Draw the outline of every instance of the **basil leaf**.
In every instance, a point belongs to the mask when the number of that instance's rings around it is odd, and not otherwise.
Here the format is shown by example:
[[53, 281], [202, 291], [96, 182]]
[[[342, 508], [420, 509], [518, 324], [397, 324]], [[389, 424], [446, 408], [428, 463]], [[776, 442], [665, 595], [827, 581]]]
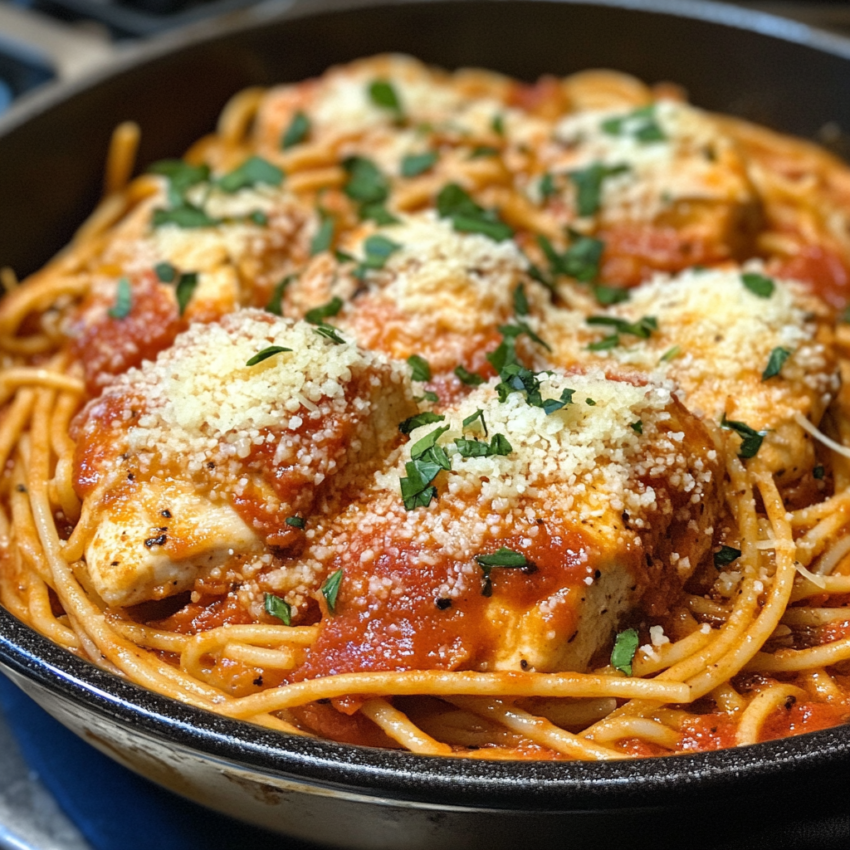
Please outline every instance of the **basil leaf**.
[[185, 312], [198, 286], [198, 272], [187, 272], [181, 275], [174, 293], [177, 297], [177, 309], [182, 317]]
[[365, 257], [354, 271], [355, 277], [362, 278], [367, 270], [379, 270], [383, 268], [388, 258], [394, 253], [401, 249], [401, 245], [380, 234], [375, 234], [367, 238], [364, 242]]
[[474, 148], [470, 153], [468, 159], [473, 160], [473, 159], [496, 156], [500, 153], [499, 149], [493, 146], [481, 145]]
[[664, 141], [668, 138], [657, 121], [655, 114], [655, 103], [634, 110], [623, 116], [612, 118], [602, 122], [601, 128], [606, 134], [614, 136], [630, 136], [641, 142], [646, 143]]
[[450, 219], [456, 231], [464, 233], [478, 233], [487, 236], [495, 241], [503, 241], [513, 236], [513, 230], [506, 224], [500, 220], [494, 211], [482, 209], [458, 184], [451, 183], [442, 188], [437, 198], [437, 209], [440, 217]]
[[418, 176], [430, 170], [438, 160], [439, 156], [436, 151], [429, 151], [424, 153], [407, 155], [402, 159], [400, 172], [403, 177], [410, 178]]
[[491, 122], [491, 128], [496, 135], [504, 137], [505, 133], [504, 120], [504, 116], [500, 113], [496, 113]]
[[345, 339], [339, 336], [337, 329], [330, 325], [324, 324], [320, 324], [313, 328], [315, 333], [326, 338], [335, 344], [345, 344]]
[[210, 175], [210, 168], [207, 164], [192, 165], [182, 160], [176, 159], [169, 159], [155, 162], [148, 168], [148, 172], [162, 176], [168, 180], [170, 200], [172, 204], [179, 205], [187, 191], [193, 186], [208, 180]]
[[513, 451], [512, 447], [504, 435], [496, 433], [489, 444], [486, 441], [470, 440], [463, 438], [456, 438], [454, 442], [460, 455], [465, 458], [474, 457], [506, 456]]
[[305, 315], [305, 320], [311, 324], [320, 325], [325, 324], [324, 319], [336, 316], [342, 308], [344, 303], [341, 298], [334, 296], [330, 301], [325, 304], [307, 311]]
[[681, 346], [675, 345], [666, 351], [659, 359], [659, 363], [663, 363], [670, 362], [681, 354]]
[[620, 344], [620, 338], [618, 334], [613, 334], [591, 343], [586, 348], [591, 351], [600, 351], [612, 349]]
[[285, 519], [285, 524], [294, 528], [303, 529], [305, 526], [305, 521], [302, 517], [294, 516], [290, 516]]
[[374, 203], [381, 203], [386, 200], [389, 194], [389, 184], [386, 178], [372, 161], [366, 158], [358, 156], [348, 157], [342, 164], [348, 175], [348, 180], [344, 188], [346, 195], [356, 201], [369, 204]]
[[618, 333], [625, 334], [630, 334], [641, 339], [649, 339], [653, 331], [658, 331], [658, 320], [653, 316], [644, 316], [635, 322], [630, 322], [625, 319], [621, 319], [614, 316], [590, 316], [585, 321], [590, 325], [601, 325], [614, 328]]
[[484, 378], [476, 373], [469, 372], [463, 365], [458, 365], [454, 370], [455, 376], [464, 384], [470, 386], [478, 386], [484, 383]]
[[771, 378], [779, 375], [784, 364], [791, 355], [791, 351], [782, 347], [775, 347], [772, 351], [769, 357], [768, 363], [762, 374], [762, 382]]
[[212, 218], [203, 210], [188, 203], [184, 203], [169, 209], [154, 209], [152, 216], [152, 227], [157, 228], [169, 224], [173, 224], [185, 229], [211, 227], [220, 224], [219, 220]]
[[638, 647], [639, 639], [639, 635], [637, 629], [629, 629], [617, 634], [611, 656], [611, 663], [613, 667], [628, 676], [632, 676], [632, 663]]
[[513, 293], [513, 301], [514, 313], [518, 316], [527, 316], [529, 313], [529, 305], [525, 291], [524, 284], [520, 283], [515, 289]]
[[256, 365], [277, 354], [292, 351], [292, 349], [274, 345], [265, 348], [250, 358], [246, 363], [248, 367]]
[[499, 326], [499, 331], [503, 337], [515, 339], [523, 334], [528, 336], [534, 342], [551, 352], [551, 347], [524, 322], [518, 320], [514, 325]]
[[739, 458], [746, 459], [754, 457], [760, 448], [767, 431], [756, 431], [744, 423], [739, 421], [733, 421], [727, 420], [724, 412], [720, 425], [724, 428], [735, 431], [742, 439], [738, 454]]
[[554, 178], [552, 174], [546, 171], [541, 177], [539, 183], [539, 190], [543, 199], [547, 199], [556, 193], [556, 188], [554, 182]]
[[297, 111], [293, 117], [289, 125], [281, 138], [281, 148], [285, 150], [303, 142], [310, 132], [310, 123], [308, 118], [302, 111]]
[[264, 609], [268, 614], [277, 618], [286, 626], [291, 626], [291, 606], [284, 600], [277, 596], [270, 593], [264, 593]]
[[589, 282], [598, 277], [601, 258], [605, 246], [603, 241], [573, 233], [573, 242], [564, 253], [559, 254], [548, 239], [542, 235], [538, 235], [537, 241], [549, 263], [552, 274], [568, 276], [585, 283]]
[[266, 213], [260, 210], [254, 210], [246, 216], [247, 220], [259, 226], [266, 226], [268, 223], [268, 217]]
[[[439, 437], [450, 429], [450, 425], [445, 425], [438, 427], [416, 442], [410, 449], [411, 458], [415, 460], [423, 457], [424, 455], [435, 447]], [[447, 470], [449, 468], [441, 458], [434, 461]]]
[[643, 424], [641, 420], [629, 424], [630, 426], [637, 434], [643, 435]]
[[624, 164], [608, 166], [598, 162], [584, 169], [568, 172], [568, 175], [576, 187], [577, 191], [577, 209], [579, 217], [586, 217], [594, 214], [600, 209], [602, 187], [604, 180], [629, 170], [629, 166]]
[[177, 275], [177, 269], [171, 264], [167, 262], [160, 262], [153, 268], [159, 280], [164, 283], [172, 283], [175, 279]]
[[477, 409], [474, 413], [462, 420], [462, 427], [465, 429], [469, 428], [470, 429], [480, 427], [483, 431], [485, 437], [488, 436], [488, 430], [482, 409]]
[[547, 416], [561, 409], [567, 405], [572, 403], [575, 390], [567, 388], [565, 388], [558, 399], [548, 399], [542, 402], [542, 407]]
[[328, 577], [321, 587], [320, 590], [326, 601], [329, 612], [332, 615], [336, 613], [336, 607], [339, 590], [344, 574], [344, 569], [339, 569]]
[[713, 560], [715, 567], [719, 569], [730, 564], [736, 560], [741, 556], [742, 551], [733, 547], [722, 545], [718, 551], [714, 553]]
[[592, 292], [597, 301], [601, 305], [608, 306], [624, 302], [630, 300], [630, 293], [628, 289], [598, 284], [592, 286]]
[[284, 173], [281, 169], [259, 156], [251, 156], [235, 169], [217, 180], [217, 187], [225, 193], [232, 194], [242, 189], [259, 184], [264, 184], [279, 187], [284, 180]]
[[400, 220], [389, 212], [381, 203], [362, 204], [359, 210], [359, 215], [361, 220], [370, 220], [381, 226], [388, 225], [399, 224]]
[[435, 392], [431, 391], [425, 391], [422, 396], [414, 397], [414, 401], [418, 402], [425, 401], [435, 403], [439, 401], [439, 397]]
[[268, 302], [265, 308], [266, 311], [278, 316], [282, 316], [283, 302], [283, 297], [286, 287], [297, 277], [293, 273], [285, 277], [276, 285]]
[[107, 311], [109, 316], [114, 319], [122, 320], [130, 314], [132, 307], [132, 298], [130, 282], [126, 277], [122, 277], [118, 280], [115, 301], [112, 307]]
[[492, 594], [492, 582], [491, 571], [495, 568], [505, 568], [509, 569], [524, 568], [529, 565], [525, 555], [506, 548], [502, 547], [491, 555], [478, 555], [474, 557], [482, 570], [482, 595], [489, 598]]
[[402, 104], [394, 86], [389, 81], [380, 79], [372, 82], [369, 86], [368, 92], [371, 100], [374, 104], [395, 113], [400, 117], [402, 113]]
[[317, 232], [311, 241], [310, 250], [311, 257], [325, 251], [329, 250], [333, 240], [335, 227], [333, 218], [327, 217], [322, 222]]
[[442, 468], [440, 464], [418, 459], [406, 463], [405, 468], [407, 476], [400, 479], [400, 486], [402, 498], [405, 509], [409, 511], [419, 507], [427, 507], [437, 494], [436, 487], [430, 485]]
[[596, 401], [593, 399], [589, 397], [585, 398], [585, 403], [589, 406], [596, 406]]
[[755, 273], [744, 273], [741, 276], [742, 284], [755, 295], [762, 298], [769, 298], [773, 294], [775, 287], [774, 281], [770, 278], [761, 274]]
[[414, 354], [407, 358], [407, 363], [411, 366], [412, 372], [411, 376], [413, 381], [419, 381], [423, 382], [431, 380], [431, 371], [429, 363], [423, 357]]
[[399, 431], [403, 434], [407, 435], [417, 428], [423, 425], [429, 424], [445, 420], [445, 415], [436, 414], [429, 411], [425, 411], [408, 418], [399, 424]]

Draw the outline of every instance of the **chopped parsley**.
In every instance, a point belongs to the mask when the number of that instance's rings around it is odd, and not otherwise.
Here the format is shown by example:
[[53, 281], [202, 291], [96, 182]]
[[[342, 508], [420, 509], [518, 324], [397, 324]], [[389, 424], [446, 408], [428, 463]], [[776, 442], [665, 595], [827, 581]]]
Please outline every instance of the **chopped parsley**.
[[496, 113], [492, 119], [491, 124], [491, 128], [495, 134], [501, 137], [505, 136], [504, 117], [501, 113]]
[[359, 279], [363, 277], [367, 270], [379, 270], [383, 268], [387, 260], [392, 254], [401, 249], [401, 245], [380, 234], [375, 234], [368, 237], [363, 244], [365, 256], [353, 273]]
[[311, 324], [320, 325], [325, 324], [324, 319], [336, 316], [342, 308], [344, 303], [341, 298], [334, 296], [330, 301], [325, 304], [307, 311], [305, 315], [305, 320]]
[[554, 178], [552, 174], [546, 171], [541, 177], [539, 183], [539, 190], [543, 199], [547, 199], [556, 193], [556, 189], [554, 182]]
[[424, 391], [422, 396], [414, 397], [414, 401], [419, 402], [423, 401], [427, 401], [432, 403], [436, 403], [439, 399], [438, 395], [432, 391]]
[[600, 351], [613, 349], [620, 344], [620, 337], [616, 334], [606, 336], [599, 340], [592, 342], [586, 348], [591, 351]]
[[529, 305], [525, 289], [524, 284], [520, 282], [514, 290], [513, 295], [513, 301], [514, 313], [518, 316], [527, 316], [529, 313]]
[[177, 275], [177, 269], [171, 264], [167, 262], [160, 262], [153, 268], [159, 280], [164, 283], [173, 283]]
[[510, 454], [513, 450], [512, 446], [504, 435], [497, 433], [493, 437], [490, 443], [479, 440], [469, 440], [465, 438], [456, 438], [454, 442], [457, 448], [459, 455], [464, 458], [475, 457], [481, 457], [504, 456]]
[[484, 415], [483, 410], [479, 408], [474, 413], [463, 419], [462, 423], [463, 429], [475, 429], [480, 428], [483, 432], [486, 438], [488, 435], [488, 431]]
[[662, 363], [670, 362], [681, 354], [681, 346], [675, 345], [669, 349], [660, 357], [659, 362]]
[[381, 204], [388, 198], [390, 186], [387, 179], [372, 161], [364, 157], [352, 156], [344, 160], [343, 166], [349, 176], [344, 188], [345, 194], [351, 199], [364, 204]]
[[641, 142], [646, 143], [664, 141], [668, 138], [657, 121], [655, 113], [655, 103], [638, 108], [623, 116], [612, 118], [602, 122], [601, 128], [606, 134], [614, 136], [629, 136]]
[[248, 367], [256, 365], [277, 354], [292, 351], [292, 349], [280, 346], [274, 345], [265, 348], [250, 358], [246, 363]]
[[638, 420], [630, 424], [630, 427], [638, 434], [643, 435], [643, 425], [642, 420]]
[[291, 626], [291, 606], [283, 599], [271, 593], [264, 593], [264, 608], [265, 612], [281, 621], [286, 626]]
[[769, 298], [773, 294], [775, 287], [773, 279], [764, 275], [756, 273], [745, 273], [741, 275], [742, 283], [747, 289], [757, 296], [763, 298]]
[[180, 206], [183, 202], [186, 192], [194, 186], [209, 180], [210, 174], [210, 168], [207, 164], [192, 165], [182, 160], [176, 159], [168, 159], [156, 162], [149, 167], [148, 172], [165, 177], [168, 181], [169, 187], [169, 203], [173, 206]]
[[477, 233], [487, 236], [495, 241], [503, 241], [513, 236], [513, 231], [508, 225], [501, 221], [495, 211], [482, 209], [459, 184], [449, 183], [439, 193], [437, 199], [437, 209], [440, 217], [450, 219], [456, 231], [464, 233]]
[[599, 210], [601, 203], [602, 186], [605, 179], [629, 171], [629, 166], [624, 164], [609, 166], [597, 162], [584, 169], [568, 172], [568, 175], [576, 187], [577, 193], [577, 209], [580, 217], [593, 215]]
[[418, 176], [430, 170], [436, 163], [439, 157], [437, 151], [429, 151], [418, 154], [412, 154], [404, 156], [401, 162], [400, 172], [402, 177], [409, 178]]
[[642, 339], [649, 339], [653, 331], [658, 329], [657, 318], [650, 316], [644, 316], [636, 322], [632, 322], [616, 317], [599, 315], [589, 317], [586, 321], [589, 325], [613, 327], [619, 334], [627, 334], [636, 336]]
[[283, 182], [284, 173], [281, 169], [259, 156], [251, 156], [237, 168], [217, 180], [217, 187], [225, 193], [232, 194], [242, 189], [259, 184], [264, 184], [277, 187]]
[[154, 209], [152, 217], [152, 226], [155, 228], [170, 224], [186, 229], [209, 227], [215, 226], [220, 223], [217, 219], [210, 217], [204, 210], [191, 204], [185, 202], [168, 209]]
[[370, 220], [381, 226], [396, 224], [400, 223], [400, 220], [389, 212], [383, 204], [379, 203], [362, 204], [359, 211], [360, 220]]
[[720, 425], [724, 428], [735, 431], [742, 439], [738, 452], [738, 456], [743, 459], [748, 459], [754, 457], [760, 448], [767, 431], [756, 431], [749, 426], [742, 422], [727, 420], [724, 412]]
[[468, 386], [478, 386], [484, 383], [484, 378], [476, 373], [470, 372], [461, 364], [454, 368], [454, 375], [464, 384]]
[[310, 123], [308, 117], [301, 111], [297, 111], [293, 117], [289, 125], [281, 137], [281, 148], [285, 150], [290, 148], [304, 141], [310, 132]]
[[390, 82], [386, 80], [378, 79], [373, 81], [369, 86], [368, 91], [370, 99], [374, 104], [393, 113], [398, 117], [401, 117], [403, 112], [401, 101], [395, 88]]
[[294, 516], [290, 516], [285, 519], [285, 524], [291, 527], [302, 529], [305, 527], [305, 521], [302, 517]]
[[312, 239], [310, 247], [310, 255], [314, 256], [330, 249], [335, 230], [334, 219], [325, 216], [317, 232]]
[[762, 374], [762, 382], [779, 375], [783, 366], [792, 353], [790, 350], [782, 347], [775, 347], [772, 351], [769, 357], [767, 365]]
[[108, 314], [111, 318], [116, 319], [123, 320], [130, 314], [132, 307], [132, 297], [129, 279], [125, 277], [122, 277], [118, 280], [114, 305], [108, 309]]
[[542, 407], [547, 416], [555, 412], [572, 403], [575, 390], [567, 388], [565, 388], [558, 399], [548, 399], [543, 401]]
[[179, 314], [182, 317], [186, 309], [191, 301], [198, 284], [198, 274], [194, 272], [181, 274], [176, 286], [175, 292]]
[[713, 560], [715, 567], [719, 569], [732, 563], [742, 555], [742, 550], [725, 545], [722, 545], [718, 551], [714, 553]]
[[565, 275], [587, 284], [598, 276], [601, 258], [604, 248], [604, 243], [600, 240], [575, 233], [571, 233], [572, 243], [563, 253], [559, 253], [545, 236], [541, 235], [537, 237], [538, 243], [548, 262], [552, 275]]
[[492, 596], [492, 580], [491, 573], [494, 568], [503, 568], [512, 569], [529, 567], [529, 563], [523, 554], [507, 548], [502, 547], [490, 555], [476, 555], [475, 559], [482, 571], [482, 595], [486, 597]]
[[638, 647], [639, 639], [638, 631], [635, 629], [629, 629], [617, 634], [610, 658], [613, 667], [628, 676], [632, 676], [632, 664]]
[[400, 432], [405, 435], [409, 434], [414, 430], [424, 425], [442, 421], [445, 419], [445, 416], [433, 413], [429, 411], [425, 411], [408, 418], [401, 422], [398, 427]]
[[585, 403], [589, 406], [596, 406], [596, 401], [593, 399], [589, 397], [585, 398]]
[[628, 289], [599, 284], [592, 285], [592, 292], [598, 303], [603, 306], [608, 306], [624, 302], [630, 300], [630, 294]]
[[500, 153], [499, 149], [493, 146], [485, 145], [478, 145], [470, 153], [468, 159], [472, 160], [473, 159], [496, 156]]
[[342, 344], [346, 341], [338, 334], [337, 329], [330, 325], [324, 324], [320, 324], [313, 328], [315, 333], [329, 340], [335, 344]]
[[283, 296], [286, 288], [296, 277], [293, 273], [283, 278], [275, 287], [265, 308], [266, 311], [278, 316], [282, 316], [283, 303]]
[[337, 599], [344, 574], [344, 569], [339, 569], [330, 575], [320, 588], [321, 592], [325, 599], [329, 611], [332, 615], [336, 613], [336, 609]]
[[415, 354], [407, 357], [407, 363], [411, 366], [412, 374], [411, 373], [412, 380], [424, 382], [431, 380], [431, 371], [429, 363], [421, 356]]

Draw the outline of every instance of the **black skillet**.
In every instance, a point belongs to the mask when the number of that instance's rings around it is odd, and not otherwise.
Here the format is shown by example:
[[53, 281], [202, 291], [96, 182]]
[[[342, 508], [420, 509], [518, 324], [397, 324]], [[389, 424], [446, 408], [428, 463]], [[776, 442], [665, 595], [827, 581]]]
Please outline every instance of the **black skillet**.
[[[850, 128], [850, 42], [772, 17], [708, 3], [616, 0], [594, 3], [517, 0], [364, 3], [305, 2], [293, 10], [256, 12], [238, 26], [222, 23], [193, 34], [179, 34], [129, 55], [92, 79], [37, 95], [0, 122], [0, 262], [23, 275], [36, 269], [65, 243], [97, 199], [108, 138], [114, 125], [131, 118], [143, 127], [141, 163], [178, 154], [210, 128], [227, 97], [244, 86], [303, 79], [333, 64], [384, 50], [404, 51], [446, 67], [479, 65], [531, 80], [543, 73], [562, 75], [589, 67], [614, 67], [650, 81], [671, 80], [685, 86], [696, 105], [741, 116], [814, 139], [827, 128], [833, 140]], [[139, 689], [63, 652], [0, 609], [0, 665], [30, 694], [80, 733], [88, 718], [104, 736], [94, 742], [119, 760], [139, 764], [126, 756], [128, 733], [141, 750], [158, 748], [196, 754], [222, 773], [237, 769], [253, 774], [258, 794], [266, 787], [256, 777], [292, 780], [289, 797], [269, 795], [269, 815], [261, 820], [281, 832], [345, 847], [418, 848], [507, 848], [540, 843], [560, 847], [808, 848], [849, 847], [850, 726], [731, 751], [608, 764], [490, 763], [428, 758], [286, 737], [206, 714]], [[204, 796], [188, 778], [173, 780], [154, 778], [196, 799]], [[255, 814], [216, 799], [218, 808], [258, 821]]]

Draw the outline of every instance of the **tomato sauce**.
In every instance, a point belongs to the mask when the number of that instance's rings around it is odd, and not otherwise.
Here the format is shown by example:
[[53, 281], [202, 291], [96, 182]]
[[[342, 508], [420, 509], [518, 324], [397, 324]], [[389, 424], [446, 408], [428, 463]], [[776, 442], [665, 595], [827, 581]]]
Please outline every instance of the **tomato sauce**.
[[[476, 564], [470, 572], [468, 566], [437, 556], [429, 557], [429, 563], [416, 560], [420, 551], [404, 541], [394, 541], [392, 546], [365, 539], [355, 544], [346, 563], [334, 614], [324, 616], [321, 633], [303, 666], [294, 674], [296, 680], [348, 672], [423, 669], [474, 669], [489, 658], [502, 639], [499, 628], [486, 616], [490, 601], [507, 604], [512, 610], [525, 611], [564, 588], [580, 586], [587, 574], [585, 542], [577, 532], [549, 531], [544, 523], [529, 548], [522, 547], [520, 537], [493, 541], [490, 552], [503, 546], [524, 553], [530, 564], [525, 568], [493, 568], [491, 574], [492, 597], [485, 596], [484, 571]], [[575, 612], [570, 605], [553, 606], [551, 626], [568, 637], [575, 623]], [[373, 561], [361, 565], [360, 553], [370, 548], [379, 552]], [[456, 582], [462, 570], [462, 590], [447, 594], [441, 588]]]
[[838, 253], [820, 245], [810, 244], [801, 246], [797, 255], [783, 260], [777, 260], [769, 264], [769, 271], [778, 276], [799, 280], [809, 285], [812, 292], [820, 297], [835, 309], [842, 309], [850, 303], [850, 270]]
[[[171, 289], [158, 281], [152, 271], [135, 277], [131, 282], [131, 306], [127, 315], [121, 319], [110, 316], [109, 307], [94, 295], [83, 305], [81, 319], [73, 328], [74, 337], [71, 346], [72, 355], [83, 365], [87, 390], [91, 396], [97, 395], [109, 377], [123, 373], [147, 359], [153, 359], [158, 353], [171, 345], [182, 326], [175, 298]], [[88, 314], [96, 316], [93, 320]]]
[[839, 707], [824, 703], [806, 702], [794, 702], [787, 707], [782, 706], [768, 718], [761, 731], [760, 740], [767, 741], [816, 731], [838, 725], [845, 721], [847, 714], [846, 706]]

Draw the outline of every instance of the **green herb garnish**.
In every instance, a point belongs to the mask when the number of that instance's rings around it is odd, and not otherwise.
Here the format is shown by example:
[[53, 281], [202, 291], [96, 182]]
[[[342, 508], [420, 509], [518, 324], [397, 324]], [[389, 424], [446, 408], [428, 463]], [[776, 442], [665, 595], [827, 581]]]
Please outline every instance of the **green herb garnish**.
[[344, 569], [339, 569], [328, 577], [321, 587], [320, 590], [326, 601], [329, 612], [332, 615], [336, 613], [336, 607], [337, 599], [340, 587], [344, 574]]
[[598, 303], [603, 306], [608, 306], [624, 302], [630, 300], [630, 294], [628, 289], [598, 284], [594, 284], [591, 290]]
[[431, 380], [431, 371], [429, 363], [421, 356], [415, 354], [407, 357], [407, 363], [411, 366], [412, 374], [412, 380], [424, 382]]
[[462, 424], [463, 429], [476, 429], [480, 428], [483, 432], [486, 438], [488, 435], [488, 431], [484, 415], [483, 410], [479, 408], [472, 414], [463, 419]]
[[291, 606], [283, 599], [271, 593], [264, 593], [264, 610], [270, 615], [277, 618], [286, 626], [291, 626]]
[[344, 303], [341, 298], [334, 296], [330, 301], [325, 304], [312, 309], [305, 314], [305, 320], [311, 324], [320, 325], [325, 324], [324, 320], [337, 315], [343, 307]]
[[364, 157], [352, 156], [343, 161], [343, 166], [348, 175], [348, 180], [344, 188], [345, 193], [353, 200], [365, 204], [382, 203], [388, 198], [390, 188], [387, 179], [372, 161]]
[[736, 560], [741, 556], [742, 551], [736, 548], [725, 545], [722, 545], [718, 551], [714, 553], [713, 560], [715, 567], [719, 569], [730, 564]]
[[660, 357], [659, 362], [664, 363], [669, 362], [678, 357], [681, 352], [681, 346], [675, 345], [669, 349]]
[[791, 351], [782, 347], [777, 347], [772, 350], [766, 367], [762, 374], [762, 382], [779, 375], [784, 364], [791, 355]]
[[564, 253], [558, 253], [546, 236], [538, 235], [537, 239], [540, 246], [549, 263], [551, 273], [555, 275], [563, 275], [574, 278], [581, 282], [588, 283], [598, 276], [601, 258], [604, 248], [604, 243], [600, 240], [574, 233], [572, 243]]
[[232, 194], [242, 189], [259, 184], [264, 184], [272, 186], [280, 186], [284, 178], [284, 173], [281, 169], [259, 156], [251, 156], [237, 168], [217, 180], [217, 187], [225, 193]]
[[367, 270], [379, 270], [383, 268], [387, 260], [392, 254], [401, 249], [401, 245], [380, 234], [375, 234], [367, 238], [363, 244], [365, 256], [353, 273], [359, 279], [363, 277]]
[[171, 264], [167, 262], [160, 262], [153, 268], [159, 280], [164, 283], [172, 283], [177, 276], [177, 269]]
[[402, 106], [401, 101], [394, 86], [386, 80], [379, 79], [372, 82], [369, 86], [368, 92], [371, 100], [375, 105], [392, 112], [399, 118], [402, 114]]
[[496, 241], [503, 241], [513, 236], [513, 230], [499, 219], [495, 211], [482, 209], [458, 184], [451, 183], [445, 186], [437, 196], [437, 209], [440, 217], [450, 219], [456, 231], [464, 233], [480, 233]]
[[568, 175], [576, 187], [577, 191], [577, 207], [579, 216], [583, 217], [593, 215], [599, 210], [601, 203], [602, 186], [605, 179], [629, 171], [629, 166], [624, 164], [608, 166], [598, 162], [584, 169], [568, 172]]
[[305, 526], [305, 521], [302, 517], [294, 516], [290, 516], [285, 519], [285, 524], [294, 528], [303, 529]]
[[518, 316], [527, 316], [529, 313], [529, 305], [523, 283], [518, 284], [513, 293], [513, 301], [514, 313]]
[[428, 411], [426, 411], [410, 417], [401, 422], [398, 427], [401, 433], [406, 435], [411, 433], [415, 429], [424, 425], [445, 420], [445, 416]]
[[317, 232], [312, 239], [310, 247], [310, 255], [314, 256], [325, 251], [329, 250], [332, 243], [335, 230], [334, 220], [326, 216], [323, 220]]
[[176, 286], [175, 292], [179, 314], [182, 317], [193, 296], [198, 284], [198, 274], [194, 272], [190, 272], [181, 274]]
[[118, 280], [115, 301], [112, 307], [109, 308], [108, 314], [111, 318], [116, 319], [123, 320], [130, 314], [132, 307], [132, 302], [131, 285], [127, 277], [122, 277]]
[[502, 547], [490, 555], [476, 555], [475, 559], [482, 571], [482, 595], [486, 597], [492, 596], [492, 580], [491, 573], [494, 568], [503, 568], [512, 569], [529, 567], [529, 563], [523, 554], [507, 548]]
[[219, 225], [220, 221], [211, 217], [203, 210], [186, 202], [168, 209], [154, 209], [152, 216], [152, 226], [155, 228], [170, 224], [186, 229], [209, 227]]
[[297, 277], [293, 273], [285, 277], [276, 285], [266, 306], [265, 310], [275, 315], [282, 316], [283, 302], [283, 297], [286, 287]]
[[611, 656], [611, 663], [613, 667], [628, 676], [632, 676], [632, 663], [638, 647], [639, 639], [638, 631], [635, 629], [629, 629], [617, 634]]
[[277, 354], [292, 351], [292, 349], [275, 345], [265, 348], [253, 356], [246, 362], [246, 366], [250, 367], [256, 365]]
[[632, 423], [630, 423], [630, 427], [638, 434], [643, 435], [643, 424], [641, 419]]
[[314, 327], [313, 329], [315, 333], [329, 340], [335, 344], [344, 344], [346, 341], [338, 334], [337, 329], [330, 325], [325, 324], [321, 324]]
[[310, 123], [308, 118], [302, 111], [296, 112], [281, 139], [281, 148], [285, 150], [303, 142], [310, 132]]
[[439, 156], [436, 151], [428, 151], [423, 153], [406, 155], [402, 160], [400, 172], [402, 177], [409, 178], [418, 176], [430, 170], [438, 160]]
[[630, 136], [644, 143], [664, 141], [668, 138], [657, 121], [655, 114], [655, 103], [634, 110], [623, 116], [612, 118], [602, 122], [601, 128], [606, 134], [614, 136]]
[[769, 298], [773, 294], [775, 287], [775, 283], [771, 278], [761, 274], [755, 273], [743, 273], [741, 277], [743, 285], [754, 294], [762, 298]]
[[738, 454], [739, 458], [746, 459], [754, 457], [760, 448], [767, 431], [756, 431], [749, 426], [742, 422], [727, 420], [724, 412], [720, 425], [724, 428], [735, 431], [742, 439]]
[[464, 384], [468, 386], [478, 386], [484, 383], [484, 378], [476, 373], [469, 372], [462, 364], [454, 368], [454, 375]]

